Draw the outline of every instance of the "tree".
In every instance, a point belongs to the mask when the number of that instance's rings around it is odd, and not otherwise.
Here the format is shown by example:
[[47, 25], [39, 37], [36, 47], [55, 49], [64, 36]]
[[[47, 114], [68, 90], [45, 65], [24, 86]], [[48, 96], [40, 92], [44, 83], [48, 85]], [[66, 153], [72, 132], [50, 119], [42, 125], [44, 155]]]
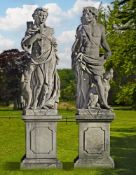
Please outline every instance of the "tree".
[[73, 71], [70, 69], [62, 69], [58, 70], [58, 71], [60, 78], [61, 85], [60, 90], [61, 93], [60, 100], [67, 101], [73, 101], [75, 98], [75, 77]]
[[20, 106], [21, 85], [20, 82], [21, 76], [23, 71], [27, 65], [27, 64], [30, 60], [30, 58], [29, 54], [23, 51], [21, 53], [20, 51], [16, 49], [11, 49], [13, 50], [7, 50], [0, 54], [0, 78], [1, 82], [0, 87], [0, 99], [1, 103], [3, 103], [7, 105], [11, 103], [12, 102], [16, 108], [19, 108]]
[[136, 100], [133, 98], [136, 97], [136, 41], [136, 30], [134, 30], [136, 26], [136, 20], [134, 19], [133, 18], [136, 12], [136, 8], [135, 4], [136, 3], [129, 0], [117, 1], [117, 0], [113, 2], [113, 7], [112, 11], [109, 7], [109, 11], [107, 20], [108, 40], [110, 44], [113, 53], [111, 57], [107, 62], [105, 66], [106, 66], [107, 69], [111, 67], [115, 68], [114, 69], [114, 90], [114, 94], [113, 92], [115, 103], [120, 104], [131, 105], [136, 106]]

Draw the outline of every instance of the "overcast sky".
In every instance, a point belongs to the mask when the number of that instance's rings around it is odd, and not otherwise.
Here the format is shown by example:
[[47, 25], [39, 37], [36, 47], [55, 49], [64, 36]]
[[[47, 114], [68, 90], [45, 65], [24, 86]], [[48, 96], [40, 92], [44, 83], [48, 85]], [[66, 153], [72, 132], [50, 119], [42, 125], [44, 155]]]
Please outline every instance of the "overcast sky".
[[[21, 41], [24, 35], [26, 28], [26, 21], [30, 21], [32, 20], [32, 16], [31, 16], [35, 8], [40, 7], [44, 7], [48, 8], [49, 14], [46, 24], [49, 26], [54, 28], [55, 32], [55, 36], [57, 40], [58, 46], [58, 55], [60, 59], [59, 63], [58, 68], [70, 68], [71, 66], [71, 47], [74, 41], [75, 37], [75, 32], [77, 27], [80, 23], [80, 18], [82, 10], [83, 7], [88, 6], [93, 6], [97, 8], [99, 7], [100, 1], [98, 0], [2, 0], [0, 3], [1, 10], [0, 11], [0, 52], [1, 52], [8, 49], [16, 48], [20, 50], [22, 50], [20, 44]], [[103, 0], [102, 3], [103, 7], [106, 7], [108, 3], [109, 4], [111, 0]]]

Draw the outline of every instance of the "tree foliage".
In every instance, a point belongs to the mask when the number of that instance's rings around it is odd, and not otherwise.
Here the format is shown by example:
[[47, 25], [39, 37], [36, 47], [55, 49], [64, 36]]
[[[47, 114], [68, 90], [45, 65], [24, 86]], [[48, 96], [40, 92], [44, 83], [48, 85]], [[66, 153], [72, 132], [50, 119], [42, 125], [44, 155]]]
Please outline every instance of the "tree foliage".
[[73, 71], [70, 69], [61, 69], [59, 70], [58, 71], [60, 77], [61, 87], [61, 89], [60, 87], [61, 93], [60, 100], [65, 101], [73, 101], [75, 98], [75, 92], [76, 94], [75, 89], [75, 77]]
[[108, 40], [113, 54], [106, 64], [106, 68], [113, 67], [114, 71], [114, 86], [112, 90], [114, 91], [113, 96], [114, 94], [115, 103], [120, 104], [131, 105], [136, 106], [136, 99], [133, 98], [136, 97], [136, 29], [136, 21], [133, 16], [136, 16], [136, 6], [134, 1], [128, 0], [123, 0], [121, 1], [117, 0], [113, 2], [113, 10], [109, 9], [109, 13], [107, 18], [107, 22]]
[[0, 92], [0, 102], [7, 104], [10, 104], [10, 102], [14, 103], [14, 106], [19, 107], [20, 103], [21, 88], [20, 81], [22, 73], [30, 59], [29, 55], [23, 51], [21, 53], [20, 51], [16, 49], [11, 49], [13, 50], [7, 50], [0, 54]]

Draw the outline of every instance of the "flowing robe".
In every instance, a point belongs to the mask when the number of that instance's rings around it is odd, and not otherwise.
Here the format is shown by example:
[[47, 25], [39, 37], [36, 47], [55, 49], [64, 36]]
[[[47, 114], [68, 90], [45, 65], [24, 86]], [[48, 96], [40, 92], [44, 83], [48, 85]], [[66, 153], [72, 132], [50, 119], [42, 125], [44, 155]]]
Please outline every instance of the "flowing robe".
[[[36, 100], [37, 107], [41, 108], [45, 108], [47, 107], [55, 109], [59, 99], [60, 91], [60, 82], [58, 74], [56, 69], [56, 65], [58, 61], [58, 58], [56, 54], [56, 47], [54, 42], [53, 33], [53, 29], [46, 26], [43, 26], [42, 31], [41, 29], [39, 35], [40, 33], [41, 38], [33, 39], [34, 34], [26, 34], [22, 41], [22, 47], [26, 50], [30, 50], [31, 56], [31, 61], [27, 71], [28, 71], [29, 77], [31, 79], [26, 81], [30, 81], [30, 88], [32, 93], [32, 97], [30, 106], [33, 106]], [[31, 40], [28, 43], [27, 45], [26, 42], [27, 41]]]

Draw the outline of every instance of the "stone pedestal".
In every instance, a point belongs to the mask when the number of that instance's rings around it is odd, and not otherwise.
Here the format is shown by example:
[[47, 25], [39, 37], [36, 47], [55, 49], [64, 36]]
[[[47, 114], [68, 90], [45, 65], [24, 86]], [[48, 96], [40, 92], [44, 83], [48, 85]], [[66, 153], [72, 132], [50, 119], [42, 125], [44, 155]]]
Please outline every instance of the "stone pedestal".
[[28, 169], [40, 168], [57, 167], [61, 167], [61, 163], [57, 160], [56, 155], [56, 133], [57, 121], [61, 119], [61, 116], [57, 115], [57, 111], [55, 110], [26, 110], [25, 112], [24, 110], [23, 120], [25, 121], [26, 127], [26, 153], [22, 160], [21, 164], [21, 168]]
[[110, 124], [111, 122], [114, 118], [114, 114], [112, 111], [101, 109], [102, 110], [94, 109], [89, 109], [91, 110], [85, 109], [79, 109], [77, 114], [76, 119], [79, 124], [79, 155], [75, 160], [74, 168], [75, 167], [97, 167], [114, 168], [114, 162], [112, 158], [110, 156]]

